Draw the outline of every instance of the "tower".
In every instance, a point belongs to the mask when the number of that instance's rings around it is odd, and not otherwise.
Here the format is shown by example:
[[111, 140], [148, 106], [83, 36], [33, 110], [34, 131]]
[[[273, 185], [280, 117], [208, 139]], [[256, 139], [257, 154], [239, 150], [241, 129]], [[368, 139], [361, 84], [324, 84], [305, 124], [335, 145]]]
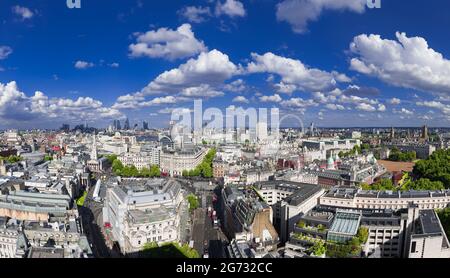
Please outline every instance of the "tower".
[[130, 130], [130, 123], [128, 118], [126, 118], [124, 125], [124, 130]]
[[98, 160], [97, 149], [96, 140], [96, 136], [94, 133], [93, 138], [93, 143], [91, 153], [91, 160]]
[[395, 132], [394, 127], [391, 127], [390, 136], [391, 139], [394, 139], [395, 137]]
[[422, 139], [428, 140], [429, 137], [428, 132], [428, 126], [426, 125], [424, 125], [422, 129]]
[[2, 175], [6, 175], [6, 167], [3, 160], [1, 158], [0, 161], [0, 176]]

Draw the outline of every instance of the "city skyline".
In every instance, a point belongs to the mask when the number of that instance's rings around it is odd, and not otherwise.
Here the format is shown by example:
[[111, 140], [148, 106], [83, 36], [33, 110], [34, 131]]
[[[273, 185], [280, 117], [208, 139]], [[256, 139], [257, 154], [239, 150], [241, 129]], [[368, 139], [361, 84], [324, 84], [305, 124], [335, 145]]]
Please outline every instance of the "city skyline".
[[202, 98], [205, 108], [216, 107], [224, 111], [229, 107], [279, 108], [281, 115], [293, 114], [301, 118], [306, 125], [312, 122], [321, 127], [408, 127], [413, 126], [450, 127], [450, 83], [447, 79], [450, 72], [450, 43], [442, 34], [448, 20], [445, 12], [450, 5], [441, 1], [409, 1], [405, 3], [382, 1], [381, 9], [368, 9], [366, 0], [316, 1], [224, 1], [169, 1], [165, 3], [150, 1], [133, 1], [83, 2], [81, 9], [68, 9], [64, 1], [38, 1], [28, 2], [7, 0], [0, 5], [0, 129], [59, 128], [64, 122], [72, 126], [86, 122], [93, 127], [105, 127], [119, 119], [123, 122], [127, 116], [132, 124], [147, 121], [150, 128], [167, 128], [173, 108], [193, 109], [194, 99]]

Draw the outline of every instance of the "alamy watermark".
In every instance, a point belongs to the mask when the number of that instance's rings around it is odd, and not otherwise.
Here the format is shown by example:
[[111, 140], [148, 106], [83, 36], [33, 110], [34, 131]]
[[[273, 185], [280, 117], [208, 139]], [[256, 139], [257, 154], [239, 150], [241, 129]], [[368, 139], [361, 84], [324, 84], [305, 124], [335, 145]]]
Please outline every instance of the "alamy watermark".
[[367, 7], [370, 9], [376, 9], [374, 8], [380, 9], [381, 7], [381, 0], [367, 0]]
[[195, 100], [193, 110], [185, 108], [177, 108], [172, 111], [171, 120], [171, 137], [176, 142], [188, 134], [194, 133], [194, 138], [215, 138], [214, 141], [219, 141], [225, 143], [238, 143], [249, 142], [254, 143], [259, 142], [266, 146], [265, 152], [275, 152], [279, 149], [280, 135], [280, 126], [282, 122], [288, 118], [294, 119], [295, 123], [291, 127], [304, 132], [304, 127], [302, 119], [294, 114], [286, 114], [280, 117], [280, 112], [278, 108], [254, 108], [250, 107], [246, 109], [239, 107], [229, 106], [226, 110], [224, 114], [220, 108], [215, 107], [211, 107], [204, 110], [202, 100]]
[[67, 6], [69, 9], [73, 9], [75, 8], [80, 9], [81, 7], [81, 0], [67, 0], [66, 2]]

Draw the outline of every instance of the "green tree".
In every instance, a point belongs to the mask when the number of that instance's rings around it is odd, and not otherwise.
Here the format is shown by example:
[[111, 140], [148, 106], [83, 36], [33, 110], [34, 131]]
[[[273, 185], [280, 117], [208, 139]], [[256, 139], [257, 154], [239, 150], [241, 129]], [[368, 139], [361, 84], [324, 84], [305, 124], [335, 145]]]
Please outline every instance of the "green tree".
[[446, 209], [438, 210], [437, 209], [437, 213], [443, 227], [446, 233], [447, 237], [450, 237], [450, 208], [444, 208]]
[[438, 181], [442, 182], [445, 188], [450, 188], [450, 149], [448, 150], [439, 150], [434, 152], [428, 159], [417, 162], [414, 168], [413, 173], [415, 177], [420, 178], [428, 179], [431, 181]]
[[115, 174], [119, 176], [123, 174], [122, 173], [124, 169], [124, 167], [121, 161], [117, 159], [113, 161], [112, 165], [112, 169]]
[[140, 175], [142, 177], [151, 177], [152, 175], [151, 170], [148, 168], [143, 168], [142, 170], [141, 168]]
[[53, 159], [54, 158], [50, 155], [45, 155], [44, 160], [44, 161], [48, 162], [46, 161], [52, 161]]
[[150, 169], [150, 176], [153, 177], [160, 177], [161, 175], [161, 171], [158, 165], [152, 165]]
[[189, 208], [191, 212], [198, 208], [200, 205], [198, 198], [193, 194], [189, 194], [187, 197], [188, 202], [189, 204]]
[[106, 156], [106, 157], [111, 164], [113, 164], [115, 160], [116, 161], [118, 158], [118, 156], [113, 154], [114, 155], [110, 155]]
[[365, 244], [367, 242], [369, 235], [369, 229], [367, 227], [361, 226], [358, 231], [357, 236], [360, 243]]
[[428, 179], [419, 179], [419, 180], [409, 183], [407, 187], [408, 190], [415, 190], [419, 191], [428, 190], [443, 190], [445, 189], [444, 184], [440, 181], [431, 181]]
[[326, 248], [325, 244], [321, 241], [316, 241], [313, 246], [309, 249], [310, 252], [316, 256], [320, 257], [326, 253]]

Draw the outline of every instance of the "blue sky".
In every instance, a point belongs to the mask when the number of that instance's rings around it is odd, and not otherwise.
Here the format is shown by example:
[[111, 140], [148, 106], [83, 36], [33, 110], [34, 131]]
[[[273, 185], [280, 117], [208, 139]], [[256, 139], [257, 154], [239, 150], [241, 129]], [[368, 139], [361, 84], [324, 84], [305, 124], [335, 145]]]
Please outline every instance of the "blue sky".
[[151, 126], [160, 127], [167, 125], [172, 109], [178, 107], [192, 108], [194, 99], [202, 98], [204, 107], [217, 107], [223, 110], [232, 105], [236, 107], [277, 107], [285, 114], [297, 114], [306, 123], [313, 121], [320, 126], [418, 126], [424, 124], [432, 126], [450, 126], [450, 39], [446, 33], [450, 25], [448, 14], [450, 2], [442, 0], [381, 0], [382, 9], [368, 9], [364, 0], [202, 0], [198, 1], [102, 0], [81, 0], [82, 9], [67, 9], [66, 0], [43, 0], [23, 1], [1, 0], [0, 5], [0, 128], [59, 127], [64, 121], [73, 125], [86, 121], [95, 126], [105, 126], [114, 120], [128, 116], [132, 122], [149, 121]]

